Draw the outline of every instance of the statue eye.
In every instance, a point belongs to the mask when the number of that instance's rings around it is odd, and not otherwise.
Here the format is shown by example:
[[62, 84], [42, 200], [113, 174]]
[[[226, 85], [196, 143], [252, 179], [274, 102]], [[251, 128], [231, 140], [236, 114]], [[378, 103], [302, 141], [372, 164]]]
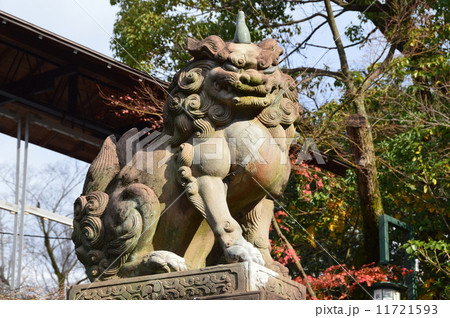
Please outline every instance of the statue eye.
[[275, 67], [273, 66], [271, 66], [263, 70], [263, 73], [266, 74], [271, 74], [275, 72]]
[[232, 72], [239, 73], [240, 69], [232, 64], [228, 62], [225, 62], [223, 65], [223, 67], [224, 69]]

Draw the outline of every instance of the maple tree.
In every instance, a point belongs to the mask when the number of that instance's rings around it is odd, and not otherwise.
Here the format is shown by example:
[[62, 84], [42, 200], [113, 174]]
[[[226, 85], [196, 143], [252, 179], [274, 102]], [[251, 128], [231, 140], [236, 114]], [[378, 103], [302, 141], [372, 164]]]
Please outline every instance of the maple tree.
[[410, 273], [410, 270], [393, 265], [381, 267], [373, 263], [363, 266], [357, 270], [354, 266], [348, 267], [344, 264], [334, 265], [328, 268], [318, 277], [308, 276], [304, 278], [297, 277], [295, 280], [303, 284], [307, 279], [315, 291], [316, 295], [315, 299], [331, 300], [336, 299], [340, 300], [345, 299], [351, 299], [352, 295], [358, 287], [363, 289], [370, 297], [370, 288], [374, 283], [385, 282], [401, 282], [401, 278]]
[[154, 90], [152, 88], [149, 83], [140, 82], [133, 92], [122, 94], [117, 94], [117, 92], [107, 90], [99, 92], [100, 94], [106, 104], [116, 117], [121, 118], [123, 121], [128, 122], [130, 127], [135, 126], [138, 122], [149, 128], [153, 131], [158, 130], [162, 130], [163, 120], [163, 114], [162, 110], [165, 96], [155, 96]]

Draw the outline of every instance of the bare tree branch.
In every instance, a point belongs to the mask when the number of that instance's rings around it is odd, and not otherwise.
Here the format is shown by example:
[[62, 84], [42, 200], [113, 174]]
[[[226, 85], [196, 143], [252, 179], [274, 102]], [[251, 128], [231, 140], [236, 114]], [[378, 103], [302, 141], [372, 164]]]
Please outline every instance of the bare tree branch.
[[[303, 268], [303, 267], [300, 262], [298, 257], [294, 257], [294, 262], [297, 268], [300, 272], [307, 286], [308, 293], [309, 293], [311, 297], [316, 298], [318, 298], [317, 297], [308, 280], [307, 275]], [[293, 247], [281, 231], [281, 230], [276, 220], [274, 214], [272, 218], [272, 223], [273, 227], [277, 233], [277, 234], [283, 241], [288, 249], [290, 249], [296, 254], [295, 250]]]
[[[294, 53], [303, 47], [312, 37], [319, 29], [327, 23], [327, 21], [324, 21], [312, 30], [308, 36], [298, 45], [281, 60], [280, 63], [287, 59], [288, 58]], [[334, 16], [337, 17], [344, 13], [344, 10], [341, 11]]]
[[296, 68], [282, 70], [285, 72], [289, 74], [298, 73], [307, 73], [316, 76], [326, 76], [334, 78], [339, 80], [344, 81], [345, 79], [344, 75], [340, 72], [333, 71], [316, 68], [308, 67], [298, 67]]
[[372, 85], [374, 80], [378, 77], [385, 71], [389, 64], [392, 60], [396, 49], [394, 45], [391, 45], [386, 57], [381, 64], [370, 73], [366, 77], [360, 87], [358, 91], [358, 93], [360, 92], [364, 92]]
[[345, 49], [341, 39], [341, 35], [339, 33], [335, 19], [334, 14], [332, 10], [330, 0], [325, 0], [325, 5], [328, 16], [328, 24], [329, 24], [338, 53], [339, 58], [342, 72], [347, 80], [347, 82], [350, 77], [350, 72], [346, 55]]
[[327, 16], [319, 12], [317, 12], [306, 18], [298, 20], [291, 21], [284, 23], [280, 23], [266, 24], [266, 26], [274, 28], [279, 27], [286, 26], [290, 25], [297, 24], [308, 21], [317, 17], [327, 18]]

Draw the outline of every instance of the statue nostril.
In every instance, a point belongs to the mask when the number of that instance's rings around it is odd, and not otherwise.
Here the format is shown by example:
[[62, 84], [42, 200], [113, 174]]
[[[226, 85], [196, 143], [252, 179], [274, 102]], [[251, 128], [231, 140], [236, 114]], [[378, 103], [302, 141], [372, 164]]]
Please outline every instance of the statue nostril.
[[240, 81], [244, 84], [249, 84], [251, 79], [250, 75], [249, 75], [245, 73], [240, 76]]
[[225, 62], [223, 65], [224, 69], [231, 72], [238, 73], [240, 72], [240, 69], [234, 65], [228, 62]]

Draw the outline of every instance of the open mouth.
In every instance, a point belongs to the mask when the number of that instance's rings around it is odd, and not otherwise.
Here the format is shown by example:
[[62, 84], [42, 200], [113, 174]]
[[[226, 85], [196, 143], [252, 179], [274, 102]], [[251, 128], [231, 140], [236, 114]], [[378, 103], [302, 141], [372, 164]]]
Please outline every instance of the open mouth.
[[225, 101], [226, 100], [236, 107], [250, 109], [262, 109], [278, 102], [279, 95], [282, 95], [282, 78], [277, 74], [265, 74], [264, 72], [253, 70], [253, 69], [236, 72], [221, 68], [217, 68], [212, 78], [212, 82], [218, 97]]
[[245, 96], [264, 97], [270, 94], [273, 94], [280, 91], [281, 85], [270, 81], [268, 83], [257, 85], [249, 85], [244, 83], [239, 80], [234, 76], [221, 76], [220, 78], [214, 81], [214, 86], [217, 91], [225, 91], [231, 94], [235, 94], [237, 96]]
[[279, 90], [279, 85], [275, 85], [271, 83], [254, 86], [248, 85], [239, 81], [234, 84], [234, 85], [232, 89], [237, 95], [238, 96], [247, 96], [264, 97], [268, 95], [268, 94], [272, 94]]

